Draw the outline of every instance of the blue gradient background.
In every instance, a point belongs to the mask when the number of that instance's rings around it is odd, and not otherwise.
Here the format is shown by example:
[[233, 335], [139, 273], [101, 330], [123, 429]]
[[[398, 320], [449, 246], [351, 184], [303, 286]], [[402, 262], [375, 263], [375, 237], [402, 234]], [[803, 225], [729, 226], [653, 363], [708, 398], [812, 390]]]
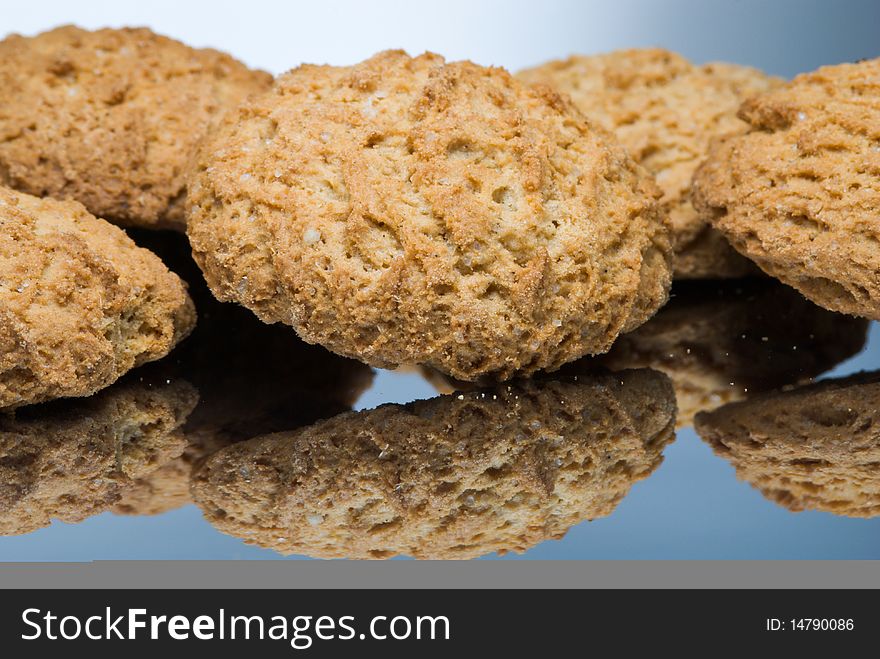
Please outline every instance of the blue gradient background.
[[[219, 46], [248, 63], [277, 73], [305, 61], [347, 64], [389, 47], [404, 47], [413, 54], [429, 48], [454, 59], [465, 58], [515, 69], [575, 52], [592, 53], [624, 47], [658, 45], [673, 49], [698, 62], [720, 59], [758, 66], [774, 74], [789, 76], [818, 66], [880, 55], [880, 3], [867, 1], [815, 2], [698, 1], [530, 2], [314, 2], [216, 1], [212, 2], [3, 2], [0, 32], [33, 33], [68, 21], [87, 27], [145, 25], [198, 46]], [[817, 512], [791, 513], [768, 501], [747, 484], [737, 481], [733, 470], [687, 428], [667, 450], [665, 462], [652, 477], [636, 485], [611, 517], [573, 527], [563, 540], [545, 542], [518, 558], [567, 559], [880, 559], [880, 520], [854, 520]], [[105, 513], [77, 525], [57, 524], [25, 536], [0, 539], [0, 561], [130, 559], [269, 559], [282, 557], [214, 531], [193, 505], [155, 517], [119, 517]], [[433, 396], [435, 390], [418, 376], [378, 372], [374, 386], [358, 401], [358, 408]], [[867, 349], [829, 374], [880, 369], [880, 330], [873, 324]]]

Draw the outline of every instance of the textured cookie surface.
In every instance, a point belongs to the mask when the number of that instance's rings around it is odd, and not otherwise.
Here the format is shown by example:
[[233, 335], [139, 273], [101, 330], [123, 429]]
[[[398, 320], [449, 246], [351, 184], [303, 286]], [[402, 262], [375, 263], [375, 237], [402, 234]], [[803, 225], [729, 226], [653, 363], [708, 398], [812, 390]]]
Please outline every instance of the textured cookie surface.
[[717, 453], [730, 461], [736, 469], [738, 477], [756, 487], [768, 498], [793, 511], [818, 510], [853, 517], [872, 517], [880, 515], [880, 399], [880, 373], [874, 372], [833, 380], [725, 406], [713, 412], [698, 415], [696, 429]]
[[569, 95], [581, 111], [613, 132], [636, 160], [654, 174], [663, 193], [663, 205], [672, 222], [676, 278], [738, 277], [755, 271], [754, 266], [732, 249], [724, 238], [699, 217], [690, 202], [691, 177], [705, 157], [712, 137], [745, 132], [747, 124], [736, 117], [736, 113], [743, 100], [776, 84], [775, 79], [749, 67], [720, 63], [696, 66], [677, 54], [661, 49], [631, 49], [593, 56], [574, 56], [520, 72], [517, 76], [528, 82], [546, 83]]
[[466, 62], [447, 64], [440, 56], [384, 52], [354, 67], [303, 66], [279, 78], [272, 91], [255, 98], [229, 115], [203, 148], [188, 195], [188, 234], [210, 287], [220, 299], [241, 302], [265, 321], [290, 323], [305, 340], [380, 367], [419, 362], [464, 379], [552, 368], [584, 354], [606, 351], [619, 332], [640, 325], [665, 301], [670, 278], [668, 230], [659, 213], [651, 180], [601, 128], [593, 126], [550, 89], [527, 89], [501, 69], [488, 69]]
[[670, 303], [645, 325], [619, 339], [608, 354], [598, 359], [612, 369], [649, 367], [664, 372], [671, 378], [677, 395], [679, 428], [691, 425], [696, 413], [765, 391], [810, 380], [857, 353], [865, 344], [868, 324], [865, 320], [828, 311], [813, 304], [796, 291], [770, 279], [753, 279], [740, 282], [680, 282], [675, 285]]
[[91, 32], [67, 25], [31, 38], [13, 35], [0, 43], [0, 183], [35, 195], [77, 199], [94, 214], [125, 225], [182, 227], [186, 169], [198, 142], [221, 113], [250, 94], [270, 87], [271, 75], [251, 71], [227, 55], [211, 50], [196, 50], [145, 29], [107, 29]]
[[109, 509], [141, 478], [165, 465], [183, 451], [185, 443], [180, 427], [198, 399], [195, 390], [184, 382], [146, 385], [134, 377], [87, 399], [54, 402], [17, 411], [15, 415], [0, 415], [0, 535], [24, 534], [48, 525], [53, 519], [73, 523]]
[[752, 126], [749, 133], [718, 142], [694, 179], [694, 204], [735, 246], [768, 273], [797, 288], [816, 303], [829, 309], [880, 320], [880, 58], [857, 63], [826, 67], [797, 77], [783, 87], [747, 100], [739, 114]]
[[275, 434], [234, 445], [214, 454], [194, 475], [193, 496], [208, 520], [220, 530], [276, 551], [321, 557], [385, 558], [400, 554], [423, 558], [470, 558], [493, 552], [521, 552], [546, 539], [561, 538], [576, 522], [609, 515], [635, 482], [649, 475], [660, 464], [662, 448], [672, 440], [675, 412], [674, 394], [667, 378], [656, 371], [646, 370], [588, 376], [569, 381], [530, 381], [502, 387], [340, 415], [297, 432]]
[[0, 187], [0, 407], [14, 407], [61, 397], [88, 395], [108, 385], [136, 365], [162, 357], [192, 329], [196, 314], [182, 282], [151, 253], [136, 246], [120, 229], [89, 214], [78, 202], [39, 199]]

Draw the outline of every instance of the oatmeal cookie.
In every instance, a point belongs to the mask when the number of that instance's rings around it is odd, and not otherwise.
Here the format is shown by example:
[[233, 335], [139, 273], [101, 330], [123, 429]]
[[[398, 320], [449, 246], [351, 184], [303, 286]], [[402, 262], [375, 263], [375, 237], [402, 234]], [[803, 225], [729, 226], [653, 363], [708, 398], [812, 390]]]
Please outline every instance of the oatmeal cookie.
[[86, 396], [110, 384], [134, 366], [163, 357], [194, 327], [195, 310], [182, 281], [168, 270], [155, 255], [136, 246], [122, 230], [89, 214], [78, 202], [41, 199], [0, 187], [0, 408], [15, 407], [62, 397]]
[[694, 178], [694, 206], [739, 250], [769, 274], [800, 290], [805, 296], [827, 309], [880, 320], [880, 113], [880, 58], [857, 63], [824, 67], [797, 77], [782, 87], [750, 99], [740, 109], [740, 116], [751, 125], [750, 132], [719, 141]]
[[264, 321], [291, 324], [305, 340], [384, 369], [406, 363], [425, 364], [464, 380], [489, 375], [498, 379], [560, 365], [585, 354], [604, 352], [620, 332], [636, 328], [665, 303], [671, 274], [668, 227], [659, 211], [654, 183], [604, 129], [594, 126], [550, 88], [527, 88], [503, 70], [465, 62], [449, 63], [433, 53], [415, 57], [389, 50], [353, 67], [302, 66], [278, 78], [271, 92], [255, 97], [227, 116], [203, 147], [188, 192], [188, 230], [195, 256], [217, 298], [246, 305]]
[[19, 410], [12, 414], [0, 414], [0, 535], [25, 534], [48, 525], [54, 519], [73, 524], [112, 508], [138, 480], [160, 469], [180, 454], [186, 445], [181, 426], [198, 399], [195, 390], [186, 382], [146, 382], [132, 373], [128, 378], [87, 399], [57, 401]]
[[746, 132], [748, 124], [737, 118], [736, 113], [743, 100], [780, 82], [753, 68], [724, 63], [713, 63], [697, 66], [677, 54], [658, 48], [624, 50], [595, 56], [574, 56], [520, 72], [518, 76], [529, 83], [545, 83], [568, 95], [579, 109], [614, 133], [635, 159], [653, 173], [663, 193], [663, 205], [671, 220], [675, 255], [674, 275], [678, 279], [738, 277], [758, 272], [754, 265], [731, 248], [725, 239], [700, 218], [690, 202], [691, 177], [705, 157], [712, 137]]
[[183, 204], [186, 170], [198, 142], [223, 111], [244, 99], [249, 94], [269, 88], [271, 75], [251, 70], [227, 55], [213, 50], [197, 50], [146, 29], [104, 29], [92, 32], [67, 25], [30, 38], [12, 34], [0, 44], [0, 183], [31, 194], [76, 199], [94, 214], [123, 225], [184, 227]]

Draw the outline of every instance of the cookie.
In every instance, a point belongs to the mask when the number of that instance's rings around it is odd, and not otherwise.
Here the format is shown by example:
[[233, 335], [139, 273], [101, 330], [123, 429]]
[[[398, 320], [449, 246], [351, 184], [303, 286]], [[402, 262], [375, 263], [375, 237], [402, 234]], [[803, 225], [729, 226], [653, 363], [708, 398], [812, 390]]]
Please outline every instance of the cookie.
[[775, 86], [779, 81], [753, 68], [723, 63], [712, 63], [699, 66], [672, 52], [656, 48], [624, 50], [593, 56], [574, 56], [520, 72], [518, 76], [526, 82], [548, 84], [568, 95], [579, 109], [614, 133], [637, 161], [654, 174], [663, 194], [663, 209], [670, 216], [675, 257], [674, 275], [678, 279], [742, 277], [759, 271], [749, 261], [738, 254], [694, 209], [690, 200], [691, 177], [706, 156], [712, 137], [746, 132], [747, 124], [735, 116], [739, 106], [747, 97]]
[[599, 362], [613, 369], [649, 367], [663, 372], [671, 378], [677, 395], [679, 427], [691, 426], [696, 413], [780, 387], [806, 382], [859, 352], [865, 344], [868, 325], [866, 320], [830, 312], [808, 301], [797, 291], [768, 278], [729, 282], [680, 282], [675, 285], [670, 303], [645, 325], [619, 339], [608, 354], [599, 358]]
[[180, 427], [198, 399], [195, 390], [186, 382], [146, 383], [133, 376], [87, 399], [58, 401], [19, 410], [13, 415], [0, 415], [0, 535], [26, 534], [46, 526], [53, 520], [74, 523], [111, 509], [137, 480], [160, 468], [182, 452], [186, 444]]
[[226, 118], [201, 151], [188, 193], [188, 232], [195, 256], [214, 294], [221, 300], [240, 302], [266, 322], [291, 324], [304, 340], [378, 367], [389, 368], [405, 363], [425, 364], [465, 380], [487, 375], [498, 379], [556, 367], [584, 354], [604, 352], [620, 332], [636, 328], [665, 302], [671, 274], [668, 229], [658, 209], [654, 184], [605, 131], [588, 123], [565, 99], [546, 88], [529, 89], [502, 70], [464, 62], [448, 63], [433, 53], [415, 57], [389, 50], [353, 67], [302, 66], [278, 78], [272, 91], [250, 100]]
[[694, 202], [701, 215], [726, 236], [733, 246], [758, 264], [764, 271], [801, 291], [807, 297], [827, 309], [880, 320], [880, 230], [880, 185], [880, 58], [857, 63], [825, 67], [796, 77], [789, 84], [746, 101], [739, 114], [751, 126], [748, 133], [719, 141], [694, 178]]
[[87, 396], [110, 384], [134, 366], [165, 356], [195, 325], [195, 311], [184, 284], [149, 251], [137, 247], [120, 229], [89, 214], [78, 202], [36, 198], [0, 187], [0, 408], [16, 407], [61, 397]]
[[269, 88], [271, 75], [249, 69], [226, 54], [211, 50], [197, 50], [146, 29], [104, 29], [92, 32], [67, 25], [30, 38], [12, 34], [0, 44], [0, 183], [34, 195], [76, 199], [94, 214], [125, 226], [184, 228], [185, 174], [197, 143], [225, 110], [240, 103], [247, 95]]
[[850, 517], [874, 517], [880, 514], [880, 429], [880, 372], [858, 374], [847, 378], [825, 381], [784, 392], [765, 395], [748, 401], [725, 406], [713, 412], [698, 415], [696, 427], [701, 437], [710, 444], [716, 453], [733, 463], [739, 478], [753, 485], [767, 498], [792, 511], [817, 510]]
[[567, 381], [523, 381], [513, 385], [341, 415], [295, 432], [274, 434], [233, 445], [211, 456], [193, 476], [193, 497], [210, 523], [223, 532], [282, 553], [332, 558], [380, 559], [400, 555], [434, 559], [467, 559], [490, 553], [522, 552], [544, 540], [561, 538], [576, 523], [609, 515], [636, 482], [650, 475], [662, 461], [662, 449], [672, 440], [675, 411], [674, 395], [667, 377], [652, 370], [593, 375]]

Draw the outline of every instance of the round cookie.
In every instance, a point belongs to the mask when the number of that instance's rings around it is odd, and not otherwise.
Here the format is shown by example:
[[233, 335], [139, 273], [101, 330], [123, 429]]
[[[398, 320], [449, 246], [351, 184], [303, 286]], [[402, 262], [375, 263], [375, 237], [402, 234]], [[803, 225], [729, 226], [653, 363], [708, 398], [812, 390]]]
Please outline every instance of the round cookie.
[[737, 252], [697, 214], [690, 201], [691, 177], [706, 155], [711, 139], [718, 136], [745, 132], [747, 125], [736, 117], [736, 111], [745, 98], [774, 86], [778, 81], [753, 68], [725, 63], [713, 63], [697, 66], [677, 54], [658, 48], [622, 50], [595, 56], [574, 56], [519, 72], [518, 77], [529, 83], [545, 83], [568, 95], [581, 111], [613, 132], [638, 162], [655, 175], [663, 194], [663, 207], [670, 217], [675, 255], [674, 275], [677, 279], [730, 278], [752, 274], [758, 270]]
[[852, 517], [875, 517], [880, 515], [880, 448], [880, 373], [862, 373], [846, 378], [826, 381], [725, 406], [713, 412], [698, 414], [696, 426], [699, 435], [712, 446], [716, 453], [733, 463], [739, 478], [759, 489], [764, 496], [792, 511], [817, 510]]
[[122, 230], [92, 216], [78, 202], [41, 199], [0, 187], [0, 408], [16, 407], [61, 397], [86, 396], [110, 384], [134, 366], [163, 357], [194, 327], [195, 310], [183, 283], [153, 254], [136, 246]]
[[251, 70], [227, 55], [213, 50], [197, 50], [146, 29], [104, 29], [92, 32], [67, 25], [30, 38], [12, 34], [0, 44], [0, 183], [34, 195], [76, 199], [94, 214], [125, 226], [170, 226], [183, 230], [183, 204], [186, 170], [198, 142], [222, 113], [249, 95], [269, 88], [271, 75]]
[[567, 381], [523, 381], [514, 385], [344, 414], [295, 432], [270, 435], [230, 446], [211, 456], [193, 476], [193, 496], [208, 521], [221, 531], [276, 551], [326, 558], [382, 559], [397, 555], [434, 559], [467, 559], [490, 553], [522, 552], [544, 540], [561, 538], [576, 523], [609, 515], [634, 483], [650, 475], [662, 461], [662, 450], [674, 438], [675, 401], [668, 378], [648, 369], [611, 374], [597, 374]]
[[87, 399], [58, 401], [17, 411], [15, 415], [0, 415], [0, 536], [29, 533], [47, 525], [54, 519], [74, 523], [111, 509], [138, 480], [160, 469], [184, 451], [185, 441], [180, 428], [198, 398], [195, 390], [184, 381], [146, 383], [133, 376]]
[[880, 320], [880, 130], [880, 58], [856, 63], [825, 67], [796, 77], [788, 84], [745, 102], [739, 115], [750, 124], [750, 132], [718, 142], [694, 178], [694, 201], [697, 209], [743, 253], [771, 275], [792, 286], [824, 308]]
[[554, 91], [523, 86], [503, 70], [465, 62], [449, 63], [430, 53], [415, 58], [389, 50], [353, 67], [302, 66], [278, 78], [272, 91], [252, 99], [228, 116], [204, 144], [188, 193], [188, 232], [196, 258], [214, 294], [221, 300], [241, 302], [265, 321], [291, 324], [306, 341], [383, 368], [409, 363], [425, 364], [464, 380], [555, 368], [584, 354], [607, 351], [617, 334], [639, 326], [665, 302], [670, 278], [669, 230], [659, 212], [651, 179], [602, 128], [594, 127]]

